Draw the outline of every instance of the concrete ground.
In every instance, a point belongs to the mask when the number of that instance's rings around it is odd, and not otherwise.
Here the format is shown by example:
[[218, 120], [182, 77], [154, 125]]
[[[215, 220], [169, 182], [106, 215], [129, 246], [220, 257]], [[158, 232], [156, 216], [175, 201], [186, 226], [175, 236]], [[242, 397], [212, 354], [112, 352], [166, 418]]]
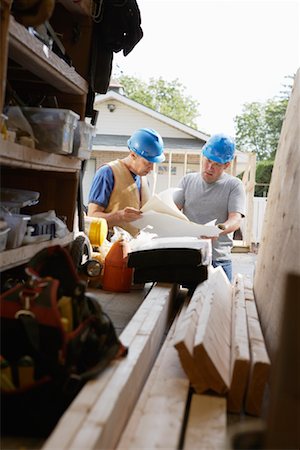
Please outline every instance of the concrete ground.
[[253, 253], [232, 253], [233, 273], [233, 275], [240, 273], [248, 277], [253, 281], [253, 279], [255, 271], [255, 267], [257, 258], [257, 254]]

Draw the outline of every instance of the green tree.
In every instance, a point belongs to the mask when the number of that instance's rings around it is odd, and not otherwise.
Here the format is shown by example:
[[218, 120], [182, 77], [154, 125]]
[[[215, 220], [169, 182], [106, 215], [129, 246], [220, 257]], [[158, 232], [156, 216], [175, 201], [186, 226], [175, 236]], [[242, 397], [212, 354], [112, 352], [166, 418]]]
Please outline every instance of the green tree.
[[117, 78], [119, 82], [123, 87], [126, 95], [131, 99], [180, 122], [196, 129], [198, 128], [195, 121], [199, 114], [198, 109], [199, 103], [191, 97], [185, 94], [185, 87], [176, 79], [172, 81], [168, 81], [164, 80], [160, 77], [159, 79], [150, 78], [148, 83], [132, 76], [121, 75]]
[[273, 168], [274, 162], [273, 160], [270, 160], [266, 161], [260, 161], [257, 163], [256, 170], [256, 177], [255, 196], [262, 197], [267, 196], [270, 182]]
[[244, 104], [242, 114], [235, 117], [236, 131], [236, 143], [239, 150], [255, 152], [257, 156], [256, 179], [255, 196], [262, 196], [267, 195], [272, 173], [273, 166], [281, 131], [282, 125], [291, 91], [294, 78], [294, 76], [286, 76], [289, 81], [287, 84], [283, 84], [283, 88], [279, 95], [263, 103], [257, 102], [248, 103]]
[[255, 152], [258, 160], [263, 160], [274, 159], [276, 153], [282, 125], [288, 101], [288, 99], [278, 99], [274, 98], [262, 103], [257, 102], [247, 103], [243, 106], [242, 114], [235, 117], [236, 131], [236, 140], [237, 148], [248, 151]]
[[[236, 140], [237, 148], [241, 150], [255, 152], [258, 160], [265, 160], [274, 159], [276, 153], [282, 125], [291, 91], [292, 83], [283, 85], [284, 90], [280, 91], [280, 95], [261, 103], [261, 102], [244, 103], [243, 107], [242, 114], [235, 117], [236, 133]], [[289, 76], [285, 77], [294, 80], [294, 76]]]

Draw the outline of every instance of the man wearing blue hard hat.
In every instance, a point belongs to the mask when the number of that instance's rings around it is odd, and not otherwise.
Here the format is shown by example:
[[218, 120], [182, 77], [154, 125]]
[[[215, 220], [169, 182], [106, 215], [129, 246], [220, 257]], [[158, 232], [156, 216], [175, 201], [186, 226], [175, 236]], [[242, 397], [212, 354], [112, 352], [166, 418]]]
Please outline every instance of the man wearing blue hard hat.
[[212, 136], [207, 142], [202, 149], [203, 159], [201, 173], [191, 173], [184, 176], [179, 185], [181, 189], [175, 193], [175, 203], [191, 221], [202, 224], [209, 222], [215, 219], [217, 224], [222, 230], [218, 238], [212, 240], [212, 263], [214, 267], [221, 265], [230, 281], [232, 281], [232, 271], [231, 250], [233, 243], [233, 232], [239, 229], [242, 219], [245, 215], [246, 201], [245, 191], [241, 180], [226, 173], [225, 170], [227, 169], [234, 157], [235, 148], [235, 144], [232, 138], [225, 134], [221, 133]]
[[147, 128], [141, 128], [133, 133], [127, 142], [129, 151], [129, 155], [122, 159], [118, 159], [101, 166], [97, 171], [93, 180], [89, 195], [88, 215], [91, 216], [105, 218], [110, 230], [115, 226], [119, 226], [127, 231], [134, 236], [139, 230], [131, 225], [131, 222], [137, 219], [141, 214], [140, 209], [150, 196], [146, 176], [153, 168], [153, 163], [165, 161], [164, 150], [164, 145], [161, 137], [155, 130]]

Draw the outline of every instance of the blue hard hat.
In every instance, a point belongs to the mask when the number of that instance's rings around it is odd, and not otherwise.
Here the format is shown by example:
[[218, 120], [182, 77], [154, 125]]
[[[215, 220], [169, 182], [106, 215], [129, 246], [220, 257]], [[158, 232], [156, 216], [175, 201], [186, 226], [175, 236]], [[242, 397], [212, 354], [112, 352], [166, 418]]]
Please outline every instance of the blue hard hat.
[[141, 128], [133, 133], [127, 142], [129, 149], [150, 162], [154, 163], [159, 162], [163, 162], [165, 159], [164, 150], [164, 146], [163, 141], [161, 137], [155, 130], [146, 128]]
[[216, 134], [211, 137], [204, 146], [202, 150], [203, 155], [207, 158], [218, 163], [223, 164], [229, 162], [233, 159], [235, 150], [235, 144], [233, 139], [229, 136], [225, 134], [221, 133], [220, 134]]

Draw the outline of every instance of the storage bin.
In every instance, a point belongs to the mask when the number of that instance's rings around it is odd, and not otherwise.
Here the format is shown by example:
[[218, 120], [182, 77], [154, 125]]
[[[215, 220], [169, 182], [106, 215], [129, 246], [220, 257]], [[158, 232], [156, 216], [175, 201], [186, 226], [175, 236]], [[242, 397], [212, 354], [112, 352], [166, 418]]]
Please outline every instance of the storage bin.
[[18, 214], [4, 214], [3, 218], [11, 230], [8, 232], [6, 248], [11, 249], [16, 248], [21, 246], [26, 232], [28, 221], [30, 220], [30, 216]]
[[0, 252], [6, 249], [7, 241], [8, 234], [10, 230], [10, 228], [7, 228], [3, 230], [0, 230]]
[[92, 140], [95, 135], [96, 135], [96, 131], [95, 127], [90, 124], [83, 121], [78, 121], [77, 126], [74, 133], [73, 148], [73, 155], [76, 156], [80, 155], [81, 150], [82, 151], [91, 151], [92, 149]]
[[41, 150], [54, 153], [65, 154], [71, 154], [73, 149], [74, 132], [79, 119], [79, 115], [70, 110], [47, 108], [22, 107], [22, 112], [30, 124], [33, 130], [36, 141], [36, 147]]
[[21, 208], [34, 205], [38, 203], [40, 194], [39, 192], [20, 189], [6, 188], [1, 188], [1, 192], [0, 196], [1, 202], [1, 206], [6, 208], [11, 212], [15, 213], [19, 213]]

